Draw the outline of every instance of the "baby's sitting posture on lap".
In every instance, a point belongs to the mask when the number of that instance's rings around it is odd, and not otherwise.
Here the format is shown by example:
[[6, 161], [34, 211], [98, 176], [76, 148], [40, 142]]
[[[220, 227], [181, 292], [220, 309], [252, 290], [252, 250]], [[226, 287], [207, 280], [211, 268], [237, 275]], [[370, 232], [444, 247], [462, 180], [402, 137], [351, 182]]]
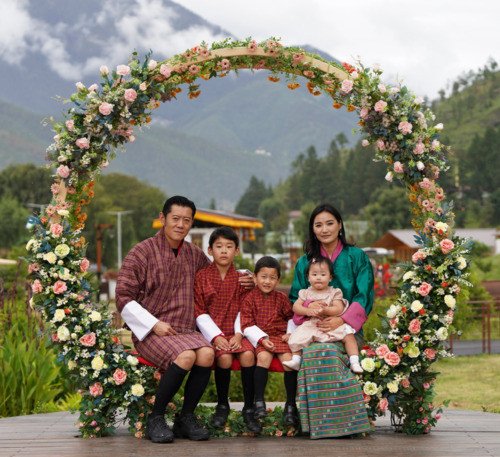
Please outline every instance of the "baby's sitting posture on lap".
[[[333, 316], [341, 316], [349, 306], [348, 302], [343, 298], [342, 290], [328, 286], [333, 277], [333, 264], [328, 258], [320, 257], [311, 261], [307, 272], [310, 288], [299, 290], [299, 297], [293, 306], [294, 314], [294, 323], [300, 326], [290, 335], [288, 343], [293, 353], [298, 352], [314, 342], [329, 342], [342, 341], [349, 356], [350, 368], [355, 373], [362, 374], [363, 370], [359, 362], [359, 355], [358, 346], [354, 335], [355, 331], [351, 326], [345, 323], [333, 330], [325, 331], [321, 330], [318, 325], [322, 318]], [[300, 369], [301, 355], [293, 355], [292, 360], [281, 362], [286, 366], [295, 370]]]

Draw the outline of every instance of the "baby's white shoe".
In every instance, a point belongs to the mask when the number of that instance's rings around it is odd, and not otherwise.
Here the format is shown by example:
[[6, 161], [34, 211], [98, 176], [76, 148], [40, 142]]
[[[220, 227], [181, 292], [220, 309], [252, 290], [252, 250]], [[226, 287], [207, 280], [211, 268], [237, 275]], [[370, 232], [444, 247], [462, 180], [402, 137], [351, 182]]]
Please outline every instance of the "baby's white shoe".
[[297, 371], [300, 369], [301, 363], [301, 357], [297, 355], [293, 355], [291, 360], [282, 362], [282, 365], [293, 370]]

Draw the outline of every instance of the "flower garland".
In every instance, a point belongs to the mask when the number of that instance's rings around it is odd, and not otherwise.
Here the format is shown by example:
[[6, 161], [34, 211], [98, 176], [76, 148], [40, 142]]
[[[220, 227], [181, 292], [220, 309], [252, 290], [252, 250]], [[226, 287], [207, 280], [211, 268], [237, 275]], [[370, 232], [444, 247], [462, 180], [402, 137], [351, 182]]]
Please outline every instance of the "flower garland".
[[434, 374], [428, 370], [431, 363], [446, 354], [442, 345], [452, 321], [456, 295], [465, 282], [467, 262], [463, 256], [470, 247], [462, 240], [452, 237], [451, 228], [453, 217], [449, 206], [443, 203], [444, 192], [436, 183], [439, 172], [446, 169], [444, 154], [447, 150], [438, 140], [442, 124], [433, 125], [434, 115], [405, 87], [384, 85], [381, 81], [381, 69], [330, 62], [297, 48], [286, 48], [272, 38], [260, 43], [250, 39], [242, 41], [225, 40], [208, 46], [204, 43], [163, 62], [157, 62], [148, 55], [142, 62], [134, 52], [127, 65], [120, 65], [112, 72], [105, 65], [100, 68], [101, 82], [87, 87], [78, 82], [65, 121], [52, 124], [56, 134], [47, 152], [55, 173], [52, 187], [53, 200], [40, 216], [30, 218], [33, 235], [27, 246], [33, 295], [31, 302], [41, 311], [51, 330], [52, 341], [60, 347], [60, 358], [79, 382], [82, 395], [79, 425], [81, 434], [86, 437], [102, 436], [112, 432], [119, 411], [125, 411], [131, 433], [143, 437], [143, 419], [150, 410], [159, 375], [153, 368], [138, 364], [137, 358], [124, 351], [110, 322], [109, 312], [91, 301], [91, 286], [86, 278], [89, 262], [85, 257], [86, 242], [81, 233], [86, 217], [83, 209], [93, 198], [93, 183], [102, 168], [107, 166], [119, 148], [135, 139], [133, 129], [150, 123], [152, 111], [162, 102], [177, 97], [185, 84], [190, 100], [201, 95], [197, 78], [225, 77], [229, 71], [268, 69], [272, 83], [285, 76], [289, 90], [300, 88], [299, 78], [305, 78], [307, 90], [315, 97], [323, 93], [333, 98], [333, 107], [359, 112], [361, 128], [366, 135], [362, 145], [375, 144], [377, 160], [384, 160], [388, 167], [387, 180], [399, 179], [407, 188], [413, 207], [413, 225], [419, 233], [420, 248], [407, 270], [398, 300], [389, 310], [385, 326], [371, 345], [363, 351], [364, 380], [363, 387], [370, 415], [374, 417], [387, 409], [404, 418], [404, 430], [409, 433], [427, 432], [437, 419], [431, 403]]

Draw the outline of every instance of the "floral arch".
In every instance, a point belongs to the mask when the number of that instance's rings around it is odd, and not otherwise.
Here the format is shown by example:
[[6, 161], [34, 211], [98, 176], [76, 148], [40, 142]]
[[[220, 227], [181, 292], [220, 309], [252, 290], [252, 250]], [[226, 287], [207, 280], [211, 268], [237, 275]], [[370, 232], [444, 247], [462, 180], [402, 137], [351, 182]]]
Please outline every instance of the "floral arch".
[[190, 99], [200, 96], [198, 78], [209, 79], [242, 69], [270, 71], [269, 81], [286, 78], [288, 89], [295, 90], [305, 78], [307, 88], [313, 96], [324, 94], [332, 98], [334, 109], [344, 107], [359, 114], [359, 125], [364, 135], [363, 146], [375, 145], [375, 159], [387, 163], [387, 180], [399, 179], [407, 189], [420, 248], [406, 267], [399, 294], [383, 319], [383, 325], [374, 341], [362, 351], [363, 389], [369, 414], [372, 418], [388, 410], [401, 419], [403, 431], [412, 434], [427, 433], [440, 417], [432, 402], [435, 376], [431, 369], [432, 363], [447, 354], [443, 344], [447, 337], [460, 287], [466, 284], [468, 242], [452, 236], [453, 215], [436, 180], [441, 172], [446, 170], [445, 147], [438, 141], [442, 124], [434, 124], [434, 115], [406, 87], [386, 85], [381, 81], [381, 69], [330, 62], [297, 48], [285, 47], [272, 38], [262, 42], [225, 40], [208, 46], [204, 43], [162, 62], [156, 62], [148, 55], [142, 62], [134, 52], [127, 65], [120, 65], [112, 72], [101, 66], [101, 83], [87, 87], [79, 82], [64, 122], [54, 123], [55, 141], [48, 149], [48, 156], [55, 171], [51, 203], [40, 216], [31, 218], [33, 235], [27, 245], [33, 296], [30, 302], [40, 310], [51, 329], [52, 339], [59, 349], [61, 359], [78, 381], [82, 392], [79, 427], [84, 437], [102, 436], [113, 430], [118, 411], [125, 411], [131, 432], [142, 437], [142, 418], [150, 407], [156, 387], [155, 369], [139, 364], [137, 359], [123, 350], [106, 310], [91, 301], [91, 288], [86, 276], [89, 262], [85, 257], [86, 240], [80, 236], [86, 217], [84, 208], [93, 198], [93, 184], [100, 171], [114, 157], [116, 149], [134, 140], [134, 129], [150, 122], [152, 112], [161, 102], [175, 98], [185, 84]]

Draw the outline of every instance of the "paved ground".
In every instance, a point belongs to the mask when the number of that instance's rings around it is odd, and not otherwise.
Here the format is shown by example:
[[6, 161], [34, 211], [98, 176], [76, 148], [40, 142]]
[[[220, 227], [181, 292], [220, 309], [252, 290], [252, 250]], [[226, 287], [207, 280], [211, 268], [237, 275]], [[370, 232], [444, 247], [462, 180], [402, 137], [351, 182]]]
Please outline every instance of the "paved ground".
[[67, 412], [24, 416], [0, 419], [0, 457], [114, 457], [172, 455], [176, 457], [193, 456], [213, 457], [266, 456], [278, 457], [305, 456], [324, 457], [348, 456], [357, 457], [413, 457], [500, 456], [500, 414], [485, 413], [474, 411], [446, 410], [437, 428], [429, 435], [414, 437], [392, 432], [388, 418], [379, 418], [375, 431], [366, 438], [310, 440], [306, 437], [286, 438], [262, 437], [213, 439], [207, 442], [197, 443], [186, 440], [177, 440], [172, 444], [161, 445], [130, 437], [125, 428], [121, 426], [114, 437], [85, 440], [78, 437], [74, 425], [76, 417]]
[[[456, 355], [474, 355], [483, 353], [483, 345], [482, 340], [462, 340], [458, 341], [453, 341], [453, 353]], [[500, 354], [500, 340], [491, 340], [491, 354]], [[487, 351], [484, 352], [487, 353]]]

